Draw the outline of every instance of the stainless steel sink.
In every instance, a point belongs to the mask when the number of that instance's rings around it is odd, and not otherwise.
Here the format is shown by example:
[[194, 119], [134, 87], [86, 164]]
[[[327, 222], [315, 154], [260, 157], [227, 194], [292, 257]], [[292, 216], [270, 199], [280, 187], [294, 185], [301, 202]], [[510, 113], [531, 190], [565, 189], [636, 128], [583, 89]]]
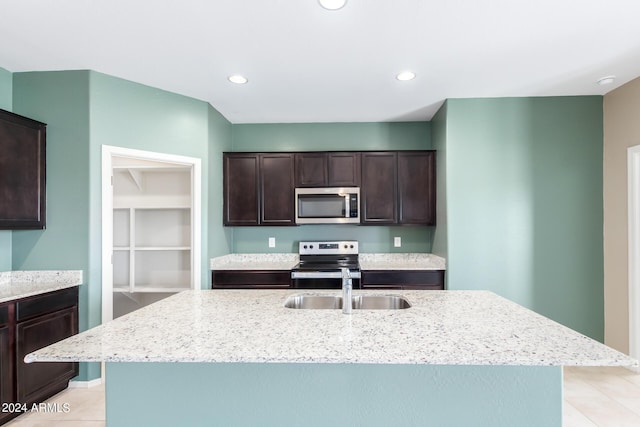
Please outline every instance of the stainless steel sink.
[[299, 295], [295, 295], [289, 296], [285, 302], [285, 308], [302, 309], [342, 309], [342, 296], [307, 295], [301, 294]]
[[[411, 307], [411, 303], [403, 297], [398, 295], [357, 295], [352, 298], [352, 305], [353, 309], [371, 310], [384, 309], [389, 310], [406, 309]], [[315, 295], [299, 294], [290, 296], [286, 300], [284, 305], [286, 308], [299, 309], [342, 309], [342, 297], [337, 295]]]
[[401, 296], [397, 295], [358, 295], [353, 297], [352, 301], [352, 305], [354, 309], [374, 310], [379, 309], [393, 310], [410, 308], [411, 306], [408, 300]]

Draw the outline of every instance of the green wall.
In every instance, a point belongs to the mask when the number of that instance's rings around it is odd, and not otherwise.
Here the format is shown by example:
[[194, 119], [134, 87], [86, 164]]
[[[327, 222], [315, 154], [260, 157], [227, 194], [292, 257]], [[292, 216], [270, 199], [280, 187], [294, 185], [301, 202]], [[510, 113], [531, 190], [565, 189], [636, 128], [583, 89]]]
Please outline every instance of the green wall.
[[[201, 261], [201, 285], [208, 283], [207, 265], [208, 253], [206, 245], [209, 228], [209, 206], [207, 202], [209, 191], [209, 107], [205, 102], [91, 71], [91, 172], [92, 188], [91, 195], [92, 217], [92, 252], [97, 256], [92, 261], [96, 266], [100, 266], [101, 239], [100, 235], [101, 209], [101, 146], [106, 145], [194, 157], [202, 160], [202, 237], [203, 247]], [[98, 275], [93, 279], [100, 280]], [[100, 270], [96, 267], [92, 271]]]
[[[88, 303], [93, 284], [89, 280], [89, 205], [88, 201], [89, 189], [89, 73], [85, 71], [49, 72], [14, 73], [13, 107], [16, 113], [47, 123], [47, 224], [45, 230], [13, 231], [13, 270], [82, 270], [85, 285], [80, 287], [79, 321], [81, 331], [96, 324], [88, 320], [94, 310]], [[87, 378], [91, 369], [87, 364], [81, 364], [80, 378]]]
[[[436, 222], [437, 226], [433, 232], [432, 248], [431, 252], [448, 260], [447, 244], [448, 234], [448, 224], [446, 207], [447, 205], [447, 199], [446, 195], [447, 191], [446, 185], [447, 181], [446, 177], [447, 165], [447, 100], [434, 116], [431, 121], [432, 127], [432, 139], [433, 147], [436, 151], [436, 182], [437, 186], [436, 193]], [[448, 273], [445, 277], [445, 283], [448, 278]]]
[[489, 289], [598, 340], [603, 340], [603, 207], [602, 203], [603, 121], [602, 96], [579, 97], [475, 99], [451, 99], [446, 104], [446, 188], [448, 275], [448, 289]]
[[[12, 111], [12, 90], [13, 86], [12, 77], [12, 73], [0, 67], [0, 108], [8, 111]], [[11, 270], [12, 254], [12, 232], [7, 230], [0, 230], [0, 272]]]
[[[233, 151], [276, 151], [373, 150], [422, 150], [431, 148], [431, 124], [427, 122], [396, 122], [392, 123], [315, 123], [293, 124], [241, 124], [233, 125]], [[294, 227], [233, 227], [233, 252], [239, 253], [244, 252], [260, 253], [265, 252], [297, 252], [296, 243], [300, 240], [341, 239], [355, 239], [361, 242], [361, 252], [429, 252], [431, 248], [431, 239], [432, 227], [401, 227], [338, 225], [305, 225]], [[393, 248], [393, 239], [396, 235], [402, 238], [402, 248]], [[276, 248], [268, 248], [268, 237], [276, 237]]]
[[[232, 150], [232, 125], [217, 111], [209, 105], [208, 109], [209, 129], [209, 192], [207, 201], [209, 206], [209, 235], [203, 235], [203, 243], [208, 241], [209, 257], [221, 256], [232, 252], [232, 228], [222, 226], [223, 218], [223, 185], [222, 178], [223, 152]], [[208, 263], [204, 269], [207, 274], [207, 279], [203, 284], [209, 287], [209, 268]]]
[[562, 427], [562, 368], [557, 366], [469, 366], [332, 363], [107, 363], [106, 414], [106, 427], [137, 426], [171, 427], [181, 425], [192, 427], [211, 426], [293, 426], [316, 427], [336, 426], [399, 427], [433, 426], [460, 427]]
[[[64, 269], [83, 270], [85, 285], [80, 288], [80, 325], [81, 331], [101, 323], [101, 149], [103, 144], [200, 158], [202, 162], [202, 236], [201, 279], [203, 288], [209, 286], [208, 260], [212, 254], [221, 255], [230, 252], [230, 230], [223, 229], [221, 217], [222, 184], [209, 185], [212, 174], [209, 169], [210, 159], [222, 164], [222, 152], [231, 150], [231, 124], [207, 103], [91, 71], [14, 73], [13, 94], [14, 111], [47, 123], [47, 230], [13, 231], [12, 266], [13, 270]], [[80, 381], [100, 377], [99, 364], [81, 364]], [[212, 245], [211, 254], [207, 245]]]

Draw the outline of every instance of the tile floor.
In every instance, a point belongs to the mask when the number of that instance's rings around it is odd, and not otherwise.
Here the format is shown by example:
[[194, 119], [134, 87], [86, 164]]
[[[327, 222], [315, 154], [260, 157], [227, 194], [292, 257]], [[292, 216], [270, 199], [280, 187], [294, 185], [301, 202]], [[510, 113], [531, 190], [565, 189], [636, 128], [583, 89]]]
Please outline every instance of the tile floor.
[[[564, 427], [640, 427], [640, 374], [623, 368], [586, 368], [569, 367], [564, 369]], [[47, 403], [58, 403], [60, 408], [66, 402], [69, 406], [69, 412], [49, 412], [24, 414], [4, 426], [11, 427], [105, 427], [104, 385], [86, 389], [74, 388], [68, 389], [51, 398]]]

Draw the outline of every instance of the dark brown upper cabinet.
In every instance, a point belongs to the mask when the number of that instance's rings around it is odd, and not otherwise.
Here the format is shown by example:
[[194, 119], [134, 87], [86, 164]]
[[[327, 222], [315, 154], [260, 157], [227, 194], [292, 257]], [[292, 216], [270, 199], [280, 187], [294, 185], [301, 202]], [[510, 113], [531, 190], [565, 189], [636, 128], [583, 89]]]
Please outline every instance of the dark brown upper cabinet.
[[260, 224], [265, 225], [295, 225], [294, 200], [294, 155], [290, 153], [264, 153], [259, 155], [260, 161], [260, 197], [261, 203], [260, 220]]
[[396, 152], [362, 152], [362, 176], [361, 201], [362, 223], [372, 225], [396, 224], [405, 225], [435, 225], [435, 151], [400, 151]]
[[46, 203], [46, 124], [0, 109], [0, 229], [44, 229], [46, 221], [45, 209]]
[[362, 176], [361, 199], [361, 223], [366, 224], [393, 224], [397, 223], [397, 152], [364, 152], [362, 155]]
[[435, 151], [410, 151], [408, 152], [398, 152], [398, 224], [435, 225], [436, 218], [435, 205], [436, 196], [435, 177]]
[[296, 172], [296, 187], [354, 187], [360, 185], [360, 152], [304, 152], [295, 154]]
[[223, 167], [224, 205], [224, 210], [223, 221], [224, 225], [244, 226], [259, 225], [259, 158], [257, 154], [249, 153], [225, 153]]
[[290, 153], [223, 153], [224, 208], [223, 223], [227, 226], [285, 225], [295, 225], [294, 208], [294, 155]]

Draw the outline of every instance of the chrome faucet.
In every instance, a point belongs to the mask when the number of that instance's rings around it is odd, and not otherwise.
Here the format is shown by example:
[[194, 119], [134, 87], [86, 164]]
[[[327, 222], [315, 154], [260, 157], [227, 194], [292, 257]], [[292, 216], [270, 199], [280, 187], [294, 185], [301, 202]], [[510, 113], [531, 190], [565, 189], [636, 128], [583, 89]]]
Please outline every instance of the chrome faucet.
[[343, 314], [352, 314], [352, 280], [350, 270], [347, 268], [341, 268], [342, 274], [342, 310]]

